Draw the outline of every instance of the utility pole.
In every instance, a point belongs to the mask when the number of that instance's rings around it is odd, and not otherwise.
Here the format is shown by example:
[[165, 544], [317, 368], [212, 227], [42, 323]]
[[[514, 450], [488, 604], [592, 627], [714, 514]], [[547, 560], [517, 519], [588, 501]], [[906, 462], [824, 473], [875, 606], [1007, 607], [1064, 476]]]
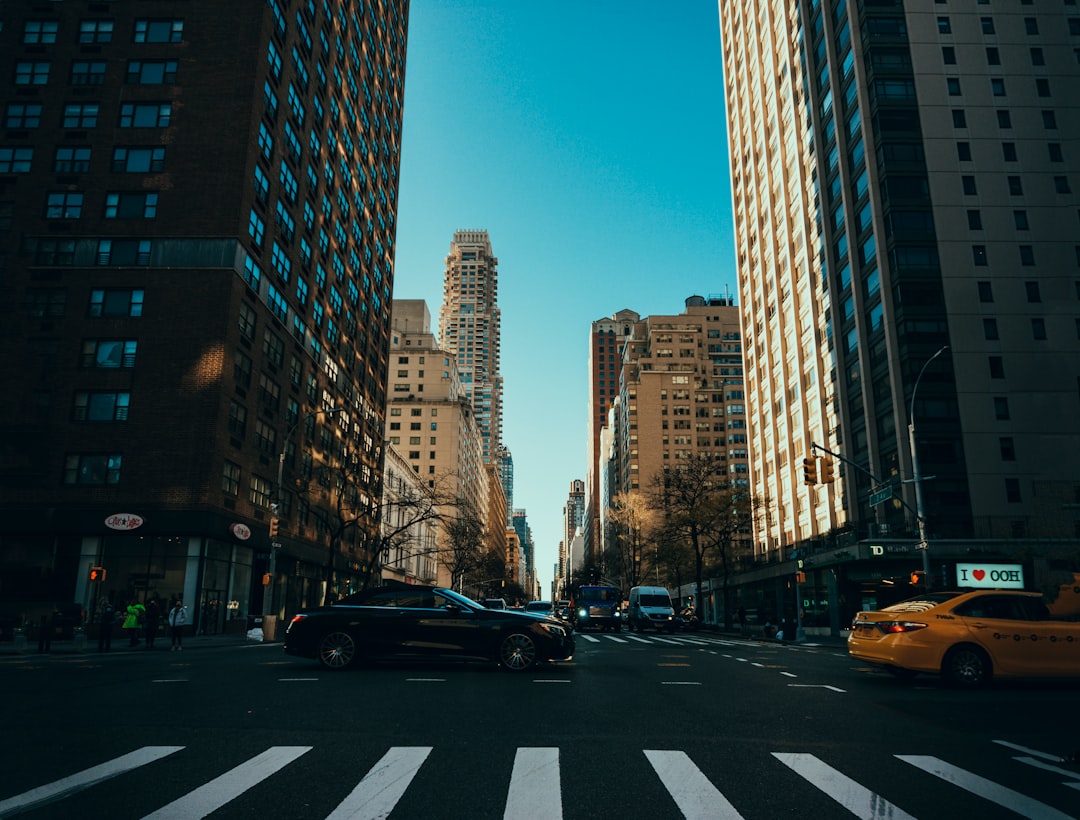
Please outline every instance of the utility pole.
[[922, 564], [926, 593], [931, 590], [932, 580], [930, 571], [929, 552], [929, 545], [927, 539], [926, 523], [922, 487], [923, 478], [920, 471], [916, 441], [915, 422], [915, 399], [919, 383], [928, 366], [940, 355], [949, 348], [945, 344], [925, 362], [916, 379], [913, 388], [911, 397], [908, 428], [910, 452], [912, 464], [912, 480], [915, 489], [916, 503], [916, 515], [919, 533], [919, 543], [917, 547], [922, 553]]

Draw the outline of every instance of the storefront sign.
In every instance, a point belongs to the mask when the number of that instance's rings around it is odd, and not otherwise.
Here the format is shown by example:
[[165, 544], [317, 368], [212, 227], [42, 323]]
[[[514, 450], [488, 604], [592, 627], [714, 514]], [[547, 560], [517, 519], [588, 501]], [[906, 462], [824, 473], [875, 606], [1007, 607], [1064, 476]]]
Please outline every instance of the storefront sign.
[[229, 529], [233, 536], [239, 540], [244, 541], [248, 540], [251, 536], [251, 531], [249, 527], [242, 523], [237, 522], [230, 525]]
[[124, 513], [119, 513], [111, 515], [105, 519], [104, 523], [106, 527], [114, 530], [127, 531], [136, 529], [144, 524], [144, 519], [136, 514]]
[[958, 563], [956, 568], [958, 586], [972, 588], [993, 588], [998, 589], [1009, 588], [1024, 589], [1023, 568], [1022, 564], [970, 564]]

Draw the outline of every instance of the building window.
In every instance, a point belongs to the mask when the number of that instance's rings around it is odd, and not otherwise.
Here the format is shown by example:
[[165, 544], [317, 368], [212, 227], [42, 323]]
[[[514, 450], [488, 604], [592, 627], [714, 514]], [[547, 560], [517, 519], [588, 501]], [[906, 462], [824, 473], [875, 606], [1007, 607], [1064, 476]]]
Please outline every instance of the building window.
[[960, 78], [951, 77], [947, 79], [947, 91], [949, 96], [961, 96]]
[[1003, 159], [1007, 162], [1015, 162], [1018, 158], [1016, 144], [1012, 142], [1002, 142]]
[[68, 485], [113, 485], [119, 483], [121, 470], [122, 454], [68, 454], [65, 459], [65, 464], [63, 482]]
[[993, 399], [995, 419], [1000, 420], [1010, 420], [1010, 415], [1009, 406], [1007, 397], [994, 397]]
[[1010, 503], [1020, 503], [1022, 500], [1019, 480], [1015, 478], [1005, 478], [1006, 500]]
[[265, 223], [259, 215], [257, 211], [253, 208], [249, 213], [249, 217], [248, 230], [249, 236], [256, 247], [261, 247], [265, 230]]
[[120, 108], [119, 127], [124, 128], [166, 127], [170, 124], [172, 108], [171, 103], [123, 103]]
[[1017, 210], [1013, 212], [1015, 228], [1020, 231], [1025, 231], [1029, 230], [1029, 222], [1027, 212], [1024, 210]]
[[230, 401], [230, 406], [228, 424], [228, 430], [231, 437], [242, 441], [246, 433], [246, 418], [247, 412], [245, 406], [234, 401]]
[[1003, 361], [1002, 356], [990, 356], [988, 359], [989, 372], [991, 379], [1005, 379]]
[[1045, 110], [1041, 112], [1044, 128], [1048, 130], [1057, 130], [1056, 113], [1052, 110]]
[[985, 245], [972, 245], [973, 264], [977, 266], [987, 266], [987, 253]]
[[284, 360], [284, 341], [268, 328], [264, 330], [264, 340], [263, 351], [266, 358], [269, 363], [276, 367], [281, 367]]
[[270, 509], [272, 496], [271, 495], [272, 485], [270, 481], [259, 476], [253, 475], [250, 482], [249, 498], [249, 502], [253, 505], [262, 509]]
[[1033, 266], [1035, 263], [1033, 246], [1029, 245], [1020, 245], [1018, 249], [1019, 251], [1020, 261], [1022, 266]]
[[966, 128], [966, 112], [962, 109], [953, 109], [952, 114], [953, 126], [957, 128]]
[[98, 241], [97, 246], [96, 264], [102, 266], [145, 266], [150, 264], [152, 244], [150, 240], [113, 240], [103, 239]]
[[30, 288], [25, 292], [24, 303], [28, 315], [33, 318], [56, 318], [61, 317], [65, 314], [66, 300], [66, 291], [61, 288]]
[[987, 47], [985, 51], [987, 63], [989, 65], [1000, 65], [1000, 54], [998, 48], [994, 47]]
[[131, 368], [135, 367], [138, 340], [104, 339], [89, 339], [82, 342], [81, 364], [82, 368]]
[[52, 44], [56, 42], [59, 22], [52, 20], [45, 21], [39, 20], [29, 20], [24, 23], [22, 43], [30, 45]]
[[241, 335], [248, 341], [253, 341], [255, 333], [257, 318], [255, 310], [245, 303], [241, 303], [238, 313], [238, 324]]
[[42, 105], [34, 103], [9, 103], [6, 107], [4, 125], [6, 129], [29, 129], [39, 127], [41, 118]]
[[1045, 78], [1036, 78], [1036, 86], [1037, 96], [1044, 98], [1050, 97], [1051, 95], [1049, 80]]
[[977, 187], [975, 177], [971, 175], [964, 175], [961, 177], [962, 181], [962, 187], [964, 195], [977, 195]]
[[1064, 161], [1062, 147], [1060, 143], [1048, 143], [1048, 155], [1051, 162], [1059, 163]]
[[1023, 195], [1023, 187], [1021, 177], [1016, 175], [1009, 175], [1007, 178], [1008, 191], [1010, 195], [1017, 196]]
[[100, 85], [104, 84], [107, 62], [103, 61], [74, 61], [72, 65], [70, 79], [71, 84], [75, 86], [86, 85]]
[[126, 392], [76, 392], [73, 409], [73, 422], [88, 422], [101, 421], [106, 422], [127, 420], [130, 400], [130, 394]]
[[95, 289], [91, 291], [88, 314], [92, 317], [138, 317], [142, 315], [144, 291], [140, 289], [136, 290], [122, 289]]
[[984, 338], [987, 340], [999, 340], [999, 334], [996, 318], [983, 318], [984, 334]]
[[246, 388], [250, 386], [252, 367], [252, 359], [241, 352], [237, 351], [235, 354], [234, 365], [234, 379], [238, 387]]
[[0, 148], [0, 173], [27, 173], [30, 171], [33, 154], [33, 148]]
[[222, 478], [222, 491], [226, 494], [234, 497], [238, 496], [241, 476], [241, 469], [239, 465], [227, 460], [224, 463]]
[[80, 217], [83, 203], [83, 194], [72, 192], [53, 192], [47, 194], [45, 215], [46, 219], [76, 219]]
[[96, 126], [100, 108], [98, 103], [85, 103], [65, 105], [62, 121], [63, 128], [92, 128]]
[[83, 173], [89, 171], [91, 152], [91, 147], [58, 147], [55, 153], [54, 170], [59, 173]]
[[267, 423], [260, 419], [256, 419], [255, 428], [255, 440], [256, 448], [264, 455], [271, 455], [275, 453], [276, 447], [276, 430]]
[[1041, 299], [1040, 286], [1038, 281], [1025, 281], [1025, 290], [1027, 302], [1032, 303], [1040, 303]]
[[1054, 176], [1054, 184], [1056, 193], [1062, 193], [1067, 194], [1071, 192], [1071, 188], [1069, 184], [1067, 176]]
[[955, 48], [952, 46], [943, 46], [941, 50], [943, 63], [947, 65], [955, 65], [956, 61]]
[[1007, 110], [998, 110], [996, 113], [998, 126], [1003, 129], [1009, 129], [1012, 127], [1011, 122], [1011, 113]]
[[1031, 319], [1031, 323], [1033, 338], [1036, 340], [1047, 340], [1047, 333], [1044, 319], [1037, 317]]
[[959, 161], [971, 161], [972, 157], [970, 142], [965, 141], [957, 142], [957, 157]]
[[108, 219], [155, 219], [159, 195], [155, 193], [131, 193], [111, 192], [106, 194], [104, 216]]
[[967, 215], [968, 225], [970, 230], [982, 230], [981, 213], [978, 209], [974, 210], [968, 210]]
[[128, 62], [126, 79], [129, 84], [144, 84], [151, 85], [175, 83], [177, 72], [177, 61], [148, 60], [140, 61], [134, 60]]
[[985, 16], [980, 18], [981, 27], [983, 35], [991, 35], [995, 34], [995, 30], [993, 18]]
[[112, 161], [112, 168], [113, 172], [136, 173], [159, 172], [163, 170], [165, 155], [165, 147], [119, 147], [114, 149]]
[[85, 44], [106, 43], [111, 42], [114, 24], [112, 20], [83, 20], [80, 22], [79, 43]]
[[165, 20], [155, 19], [140, 19], [135, 21], [133, 43], [178, 43], [182, 41], [184, 24], [182, 19]]
[[16, 63], [14, 83], [18, 86], [33, 85], [46, 85], [48, 81], [51, 63], [47, 61], [22, 61]]
[[999, 444], [1000, 457], [1002, 461], [1016, 461], [1016, 455], [1014, 441], [1013, 437], [999, 437]]

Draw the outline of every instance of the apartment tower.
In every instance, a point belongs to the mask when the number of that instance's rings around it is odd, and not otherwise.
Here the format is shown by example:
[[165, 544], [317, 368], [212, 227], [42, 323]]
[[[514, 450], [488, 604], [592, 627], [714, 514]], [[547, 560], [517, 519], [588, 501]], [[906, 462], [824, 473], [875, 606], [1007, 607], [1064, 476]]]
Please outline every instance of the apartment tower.
[[[839, 534], [921, 542], [916, 511], [923, 509], [927, 540], [1076, 539], [1080, 533], [1077, 443], [1080, 439], [1080, 151], [1073, 136], [1080, 130], [1080, 100], [1074, 91], [1080, 72], [1080, 10], [1072, 0], [993, 2], [986, 0], [842, 0], [838, 2], [751, 0], [719, 4], [748, 404], [753, 492], [769, 504], [755, 535], [759, 553], [821, 542]], [[802, 462], [835, 453], [836, 482], [804, 484]]]
[[498, 274], [498, 260], [493, 254], [488, 232], [480, 230], [460, 230], [455, 232], [445, 264], [443, 298], [439, 316], [439, 335], [441, 345], [455, 355], [462, 385], [473, 406], [482, 435], [484, 463], [499, 461], [502, 449], [502, 378], [500, 370], [500, 332], [501, 314], [497, 304]]
[[[137, 3], [4, 3], [0, 33], [0, 72], [8, 78], [0, 108], [0, 223], [6, 296], [0, 309], [8, 353], [0, 370], [0, 573], [4, 608], [28, 612], [66, 600], [93, 609], [106, 600], [183, 597], [201, 631], [245, 628], [249, 614], [282, 615], [362, 584], [378, 541], [377, 500], [380, 496], [408, 0], [302, 2], [242, 0], [227, 3], [157, 0]], [[105, 568], [105, 581], [89, 581], [94, 566]]]

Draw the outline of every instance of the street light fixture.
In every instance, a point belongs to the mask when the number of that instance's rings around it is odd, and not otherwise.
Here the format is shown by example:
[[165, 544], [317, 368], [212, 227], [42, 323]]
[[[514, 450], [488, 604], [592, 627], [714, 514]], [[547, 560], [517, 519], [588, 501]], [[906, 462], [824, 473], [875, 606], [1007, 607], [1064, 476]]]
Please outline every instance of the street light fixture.
[[[276, 501], [273, 505], [273, 516], [278, 518], [283, 510], [283, 471], [287, 447], [295, 430], [308, 419], [323, 414], [332, 414], [340, 411], [345, 408], [336, 407], [332, 408], [322, 408], [308, 412], [293, 423], [284, 437], [279, 458], [276, 489]], [[263, 616], [271, 614], [272, 602], [275, 582], [276, 562], [276, 554], [280, 544], [275, 540], [271, 540], [268, 573], [270, 577], [270, 583], [264, 592], [263, 609]], [[277, 536], [275, 531], [271, 536]]]
[[920, 380], [930, 364], [939, 356], [949, 348], [947, 344], [938, 350], [925, 362], [916, 379], [913, 387], [910, 404], [908, 432], [913, 475], [912, 480], [915, 489], [916, 503], [916, 515], [919, 532], [919, 539], [918, 549], [922, 551], [922, 563], [925, 586], [925, 591], [929, 592], [932, 585], [929, 562], [929, 546], [927, 540], [926, 523], [922, 490], [921, 484], [923, 479], [920, 472], [916, 443], [915, 424], [915, 399]]

